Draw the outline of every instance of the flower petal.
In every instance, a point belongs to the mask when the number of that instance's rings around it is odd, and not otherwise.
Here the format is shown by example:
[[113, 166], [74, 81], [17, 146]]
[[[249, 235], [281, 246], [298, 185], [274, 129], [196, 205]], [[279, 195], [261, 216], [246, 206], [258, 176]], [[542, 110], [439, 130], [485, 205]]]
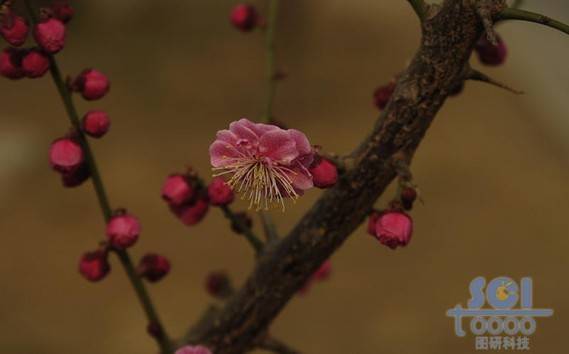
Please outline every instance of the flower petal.
[[236, 144], [239, 138], [233, 133], [230, 131], [226, 129], [217, 132], [216, 136], [216, 140], [221, 141], [234, 145]]
[[286, 131], [280, 129], [267, 132], [260, 139], [259, 151], [263, 156], [268, 158], [274, 162], [279, 162], [285, 164], [290, 164], [299, 154], [296, 148], [295, 142]]
[[310, 143], [305, 134], [295, 129], [288, 129], [287, 131], [295, 142], [296, 143], [296, 147], [298, 151], [300, 156], [304, 155], [313, 153], [312, 152], [312, 147]]
[[313, 183], [312, 176], [301, 169], [294, 169], [293, 172], [288, 173], [288, 176], [291, 178], [293, 187], [297, 190], [304, 191], [309, 189], [313, 187]]
[[223, 167], [227, 165], [232, 162], [232, 158], [238, 158], [243, 156], [235, 147], [228, 143], [220, 140], [216, 140], [215, 142], [210, 145], [209, 151], [210, 157], [210, 161], [213, 167]]
[[254, 144], [258, 141], [259, 137], [250, 127], [255, 124], [245, 118], [243, 118], [238, 121], [232, 122], [230, 125], [230, 131], [236, 135], [239, 139], [243, 139], [248, 141], [252, 144]]

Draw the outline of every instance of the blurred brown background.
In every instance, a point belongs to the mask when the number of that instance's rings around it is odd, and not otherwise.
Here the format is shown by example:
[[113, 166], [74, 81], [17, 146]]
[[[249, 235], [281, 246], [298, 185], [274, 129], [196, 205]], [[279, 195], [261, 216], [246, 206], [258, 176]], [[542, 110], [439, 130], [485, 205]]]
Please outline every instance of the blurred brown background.
[[[447, 102], [417, 154], [413, 169], [426, 203], [413, 211], [416, 230], [411, 246], [394, 252], [381, 246], [360, 228], [333, 258], [333, 278], [313, 288], [308, 296], [295, 298], [275, 322], [271, 331], [307, 353], [474, 353], [473, 337], [457, 338], [445, 310], [469, 299], [468, 284], [474, 276], [533, 276], [535, 306], [554, 308], [554, 318], [540, 319], [531, 343], [533, 353], [565, 353], [569, 286], [564, 279], [569, 265], [569, 227], [568, 156], [569, 39], [563, 34], [529, 23], [502, 24], [498, 29], [509, 45], [510, 57], [504, 68], [483, 70], [527, 92], [523, 97], [477, 83], [468, 83], [464, 94]], [[144, 231], [132, 254], [135, 259], [147, 251], [161, 252], [172, 259], [173, 271], [162, 283], [148, 286], [168, 331], [179, 337], [211, 300], [203, 290], [203, 278], [211, 269], [227, 269], [239, 284], [252, 268], [252, 252], [244, 241], [230, 232], [219, 210], [212, 210], [205, 222], [187, 229], [171, 215], [158, 195], [164, 176], [191, 163], [207, 178], [209, 171], [207, 148], [215, 133], [239, 117], [259, 118], [264, 103], [264, 56], [261, 33], [241, 34], [230, 27], [227, 18], [234, 1], [75, 1], [78, 14], [69, 29], [67, 48], [58, 57], [66, 74], [75, 74], [86, 67], [95, 67], [111, 75], [112, 93], [102, 101], [89, 104], [78, 100], [79, 109], [107, 108], [114, 122], [109, 136], [93, 143], [113, 205], [127, 207], [142, 219]], [[68, 129], [67, 118], [49, 77], [38, 81], [0, 82], [0, 232], [2, 239], [0, 270], [0, 352], [14, 354], [87, 353], [156, 353], [154, 342], [146, 335], [143, 313], [118, 261], [112, 258], [113, 274], [99, 285], [86, 282], [77, 274], [77, 258], [104, 237], [100, 214], [90, 183], [74, 190], [64, 190], [46, 162], [49, 143]], [[406, 1], [283, 0], [277, 40], [279, 62], [291, 75], [279, 88], [276, 105], [278, 119], [307, 133], [312, 142], [339, 153], [349, 152], [369, 130], [377, 114], [370, 99], [374, 88], [390, 79], [414, 53], [419, 39], [418, 24]], [[285, 213], [275, 212], [281, 232], [287, 231], [320, 194], [315, 189]], [[526, 1], [527, 6], [569, 21], [568, 4], [560, 1]], [[266, 1], [256, 1], [262, 13]], [[384, 205], [388, 195], [377, 203]]]

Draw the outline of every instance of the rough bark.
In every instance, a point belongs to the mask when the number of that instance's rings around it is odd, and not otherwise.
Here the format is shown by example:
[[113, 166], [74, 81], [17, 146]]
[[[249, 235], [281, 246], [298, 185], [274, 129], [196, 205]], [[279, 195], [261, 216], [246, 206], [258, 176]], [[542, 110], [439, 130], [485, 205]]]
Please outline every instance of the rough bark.
[[268, 326], [307, 279], [350, 235], [361, 224], [378, 198], [396, 175], [393, 165], [395, 159], [410, 160], [438, 111], [454, 86], [462, 80], [465, 68], [475, 43], [482, 33], [482, 23], [479, 15], [481, 6], [492, 16], [504, 7], [504, 1], [496, 0], [479, 1], [459, 0], [447, 0], [439, 7], [429, 7], [422, 26], [422, 43], [410, 65], [400, 77], [391, 101], [381, 115], [371, 133], [349, 157], [347, 170], [335, 187], [327, 191], [298, 223], [288, 236], [268, 249], [262, 256], [244, 286], [232, 297], [226, 305], [196, 336], [200, 343], [206, 344], [217, 354], [242, 353], [252, 348], [266, 333]]

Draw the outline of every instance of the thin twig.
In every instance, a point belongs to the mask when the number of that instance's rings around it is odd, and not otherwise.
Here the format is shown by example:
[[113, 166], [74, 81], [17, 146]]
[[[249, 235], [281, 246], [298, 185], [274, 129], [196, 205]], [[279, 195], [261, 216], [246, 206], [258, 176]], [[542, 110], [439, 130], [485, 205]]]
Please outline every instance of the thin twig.
[[[81, 125], [78, 113], [73, 102], [71, 94], [64, 81], [57, 62], [53, 55], [49, 55], [50, 65], [50, 72], [53, 80], [60, 95], [71, 124], [76, 131], [78, 139], [83, 149], [86, 161], [89, 167], [91, 178], [105, 222], [108, 222], [112, 215], [112, 209], [109, 202], [105, 188], [98, 169], [95, 157], [91, 149], [88, 141], [81, 129]], [[167, 335], [164, 330], [153, 304], [142, 280], [136, 273], [135, 268], [126, 250], [115, 250], [137, 295], [149, 322], [156, 325], [163, 331], [163, 335], [156, 338], [160, 347], [161, 351], [165, 354], [170, 352], [170, 342]], [[32, 23], [36, 24], [38, 20], [31, 5], [30, 0], [25, 0], [24, 3]]]
[[426, 3], [422, 0], [407, 0], [410, 4], [417, 15], [421, 21], [424, 19], [425, 13]]
[[264, 245], [263, 243], [243, 221], [227, 206], [221, 206], [221, 208], [224, 213], [225, 217], [231, 221], [231, 222], [237, 226], [237, 227], [249, 242], [254, 249], [257, 255], [260, 255], [263, 249]]
[[498, 87], [518, 95], [524, 94], [524, 92], [513, 88], [492, 78], [485, 74], [479, 71], [474, 69], [470, 69], [467, 74], [465, 79], [482, 82]]
[[563, 32], [569, 35], [569, 25], [540, 14], [532, 12], [514, 8], [506, 8], [496, 16], [496, 21], [513, 20], [518, 20], [523, 21], [532, 22], [553, 28]]
[[258, 213], [263, 225], [264, 232], [268, 243], [278, 240], [279, 236], [278, 237], [278, 232], [276, 228], [276, 226], [273, 221], [269, 214], [261, 210]]
[[265, 36], [266, 48], [266, 71], [268, 85], [267, 90], [267, 97], [265, 111], [265, 120], [270, 121], [273, 117], [273, 103], [276, 92], [276, 88], [278, 79], [276, 70], [274, 41], [277, 18], [278, 12], [279, 0], [270, 0], [269, 7], [269, 14]]

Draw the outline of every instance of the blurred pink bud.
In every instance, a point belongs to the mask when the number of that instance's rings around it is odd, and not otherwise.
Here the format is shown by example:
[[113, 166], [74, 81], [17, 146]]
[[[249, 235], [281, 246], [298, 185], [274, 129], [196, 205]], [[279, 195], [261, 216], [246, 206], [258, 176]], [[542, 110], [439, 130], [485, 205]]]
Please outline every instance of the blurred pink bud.
[[325, 158], [321, 158], [320, 161], [316, 162], [309, 170], [312, 175], [314, 185], [317, 187], [322, 189], [329, 188], [335, 185], [337, 181], [338, 175], [337, 167], [332, 162]]
[[90, 136], [95, 138], [99, 138], [105, 135], [109, 129], [111, 123], [108, 115], [105, 111], [97, 110], [91, 110], [86, 113], [83, 118], [82, 123], [82, 130]]
[[230, 204], [234, 199], [234, 194], [232, 188], [227, 184], [223, 178], [219, 177], [215, 177], [210, 183], [208, 187], [208, 193], [209, 199], [211, 204], [217, 206], [221, 206]]
[[483, 35], [476, 45], [475, 50], [481, 63], [490, 66], [497, 66], [501, 65], [506, 61], [507, 55], [507, 48], [505, 43], [499, 35], [496, 35], [497, 39], [498, 45], [496, 46], [489, 41], [486, 35]]
[[367, 229], [367, 233], [372, 236], [376, 236], [376, 225], [377, 221], [381, 215], [381, 213], [377, 211], [374, 210], [369, 216], [368, 220]]
[[79, 143], [74, 139], [66, 137], [55, 140], [51, 145], [49, 151], [49, 162], [53, 169], [62, 173], [69, 173], [78, 169], [82, 164], [84, 160], [84, 155], [83, 150]]
[[94, 69], [87, 69], [82, 72], [72, 83], [72, 89], [75, 91], [80, 92], [83, 98], [87, 100], [97, 100], [103, 97], [107, 94], [110, 89], [110, 83], [107, 77], [102, 73]]
[[99, 281], [103, 279], [110, 271], [110, 265], [107, 259], [107, 252], [104, 250], [97, 250], [92, 252], [85, 252], [80, 259], [79, 266], [79, 270], [82, 276], [86, 279], [93, 282]]
[[375, 90], [373, 95], [374, 99], [374, 104], [379, 110], [383, 110], [387, 105], [394, 91], [396, 86], [396, 82], [392, 80], [387, 84], [379, 87]]
[[141, 228], [139, 220], [134, 216], [121, 211], [118, 215], [113, 216], [108, 223], [106, 229], [106, 233], [111, 245], [118, 249], [125, 249], [135, 244], [140, 234]]
[[193, 198], [195, 194], [194, 189], [190, 183], [187, 177], [179, 174], [169, 175], [165, 181], [162, 187], [161, 193], [162, 197], [166, 202], [172, 206], [180, 206], [189, 202]]
[[64, 0], [62, 1], [55, 1], [51, 7], [51, 11], [52, 11], [54, 17], [65, 23], [69, 22], [73, 17], [75, 13], [75, 10], [71, 6], [68, 1]]
[[156, 282], [160, 280], [169, 273], [171, 266], [169, 261], [166, 257], [153, 253], [149, 253], [142, 257], [138, 265], [137, 269], [138, 275], [146, 279], [151, 282]]
[[185, 225], [190, 226], [194, 225], [198, 223], [205, 217], [207, 213], [209, 208], [209, 204], [206, 198], [201, 198], [196, 200], [195, 204], [176, 206], [170, 205], [171, 209], [176, 215]]
[[23, 78], [25, 75], [21, 67], [21, 63], [23, 55], [22, 51], [18, 49], [14, 48], [5, 48], [0, 55], [0, 75], [1, 75], [9, 79], [15, 80]]
[[25, 18], [15, 15], [11, 14], [7, 14], [5, 19], [0, 25], [0, 33], [5, 40], [12, 46], [18, 47], [24, 44], [27, 38], [29, 31], [29, 26]]
[[90, 173], [89, 168], [86, 162], [83, 162], [78, 168], [62, 173], [62, 176], [61, 176], [64, 187], [71, 188], [76, 187], [80, 185], [84, 182], [90, 177]]
[[225, 298], [230, 295], [232, 289], [230, 280], [226, 272], [222, 271], [216, 271], [208, 274], [205, 281], [205, 287], [208, 293], [212, 296], [218, 298]]
[[230, 20], [233, 25], [238, 29], [244, 32], [249, 32], [257, 26], [258, 22], [258, 15], [256, 10], [254, 6], [247, 4], [237, 4], [232, 10], [230, 16]]
[[65, 44], [66, 30], [63, 22], [54, 18], [49, 18], [37, 24], [34, 29], [34, 37], [39, 46], [47, 53], [54, 54], [62, 50]]
[[382, 214], [378, 219], [376, 223], [375, 237], [383, 244], [394, 250], [397, 246], [406, 246], [411, 240], [413, 229], [413, 223], [411, 217], [405, 213], [397, 211], [389, 211]]
[[195, 346], [185, 346], [178, 349], [175, 353], [176, 354], [212, 354], [212, 352], [206, 347], [199, 345]]
[[27, 52], [27, 54], [23, 57], [21, 65], [24, 73], [28, 78], [38, 78], [43, 76], [48, 71], [50, 66], [50, 62], [48, 57], [45, 53], [38, 49], [34, 48]]

